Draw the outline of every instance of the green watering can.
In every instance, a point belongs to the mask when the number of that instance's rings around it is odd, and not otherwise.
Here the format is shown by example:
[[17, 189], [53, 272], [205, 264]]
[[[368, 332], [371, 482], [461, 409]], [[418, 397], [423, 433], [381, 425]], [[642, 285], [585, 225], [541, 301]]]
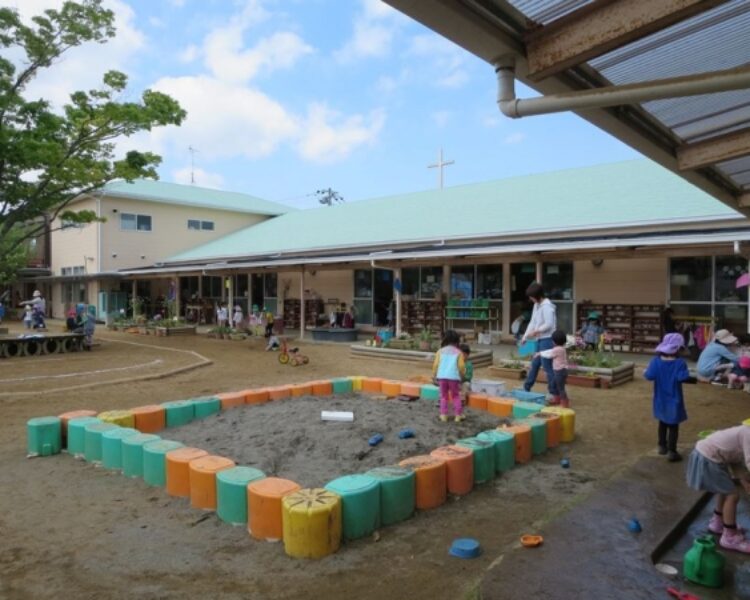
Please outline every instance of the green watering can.
[[716, 549], [716, 544], [712, 536], [701, 536], [694, 540], [693, 545], [683, 558], [683, 575], [687, 580], [704, 586], [718, 588], [723, 585], [723, 579], [725, 559]]

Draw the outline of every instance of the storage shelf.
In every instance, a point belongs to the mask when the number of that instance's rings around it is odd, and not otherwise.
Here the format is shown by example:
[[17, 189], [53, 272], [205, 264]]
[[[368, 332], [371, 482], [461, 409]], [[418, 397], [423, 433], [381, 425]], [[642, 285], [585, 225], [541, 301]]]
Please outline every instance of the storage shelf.
[[606, 350], [629, 352], [638, 352], [650, 350], [661, 340], [663, 335], [661, 318], [663, 306], [658, 305], [593, 304], [578, 305], [578, 323], [579, 329], [584, 325], [590, 312], [599, 312], [601, 316], [600, 321], [611, 341], [603, 345]]

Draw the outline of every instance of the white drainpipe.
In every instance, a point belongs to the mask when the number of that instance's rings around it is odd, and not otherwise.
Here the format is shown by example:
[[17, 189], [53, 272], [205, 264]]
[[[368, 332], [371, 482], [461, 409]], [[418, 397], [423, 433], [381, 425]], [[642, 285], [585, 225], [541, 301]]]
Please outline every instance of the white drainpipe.
[[504, 115], [512, 118], [629, 104], [636, 104], [653, 100], [705, 94], [750, 88], [750, 68], [743, 67], [683, 77], [658, 80], [618, 86], [612, 86], [525, 99], [516, 99], [515, 88], [515, 62], [511, 56], [495, 63], [498, 83], [498, 106]]

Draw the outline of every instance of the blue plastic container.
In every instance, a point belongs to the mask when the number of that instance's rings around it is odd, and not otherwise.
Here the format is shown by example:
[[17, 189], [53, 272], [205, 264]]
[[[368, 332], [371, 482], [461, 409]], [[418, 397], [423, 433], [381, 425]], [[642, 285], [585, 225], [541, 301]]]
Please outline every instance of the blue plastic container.
[[452, 556], [465, 559], [472, 559], [478, 557], [482, 551], [479, 543], [477, 540], [469, 538], [460, 538], [455, 540], [454, 540], [449, 550], [449, 554]]
[[541, 393], [526, 391], [520, 388], [517, 388], [511, 391], [511, 396], [517, 400], [524, 402], [526, 402], [544, 405], [546, 404], [546, 398], [545, 394]]

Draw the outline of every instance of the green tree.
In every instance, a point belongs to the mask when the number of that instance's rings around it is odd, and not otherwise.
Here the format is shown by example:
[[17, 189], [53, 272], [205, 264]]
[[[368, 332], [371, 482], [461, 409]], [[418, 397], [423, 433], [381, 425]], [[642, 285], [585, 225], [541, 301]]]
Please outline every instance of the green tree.
[[181, 124], [186, 114], [177, 101], [162, 93], [146, 90], [137, 102], [118, 101], [128, 82], [126, 74], [115, 71], [104, 73], [99, 89], [74, 92], [62, 110], [55, 110], [47, 100], [25, 97], [28, 84], [45, 69], [52, 68], [65, 52], [84, 43], [105, 43], [115, 35], [114, 14], [101, 6], [101, 0], [66, 1], [59, 10], [48, 10], [32, 19], [32, 24], [23, 23], [15, 10], [0, 7], [0, 271], [6, 279], [31, 238], [37, 237], [45, 230], [44, 218], [54, 219], [59, 217], [71, 223], [86, 224], [97, 220], [93, 211], [75, 211], [67, 209], [70, 202], [79, 195], [95, 191], [114, 179], [158, 178], [155, 168], [162, 159], [153, 153], [133, 151], [115, 160], [115, 140], [160, 126]]

